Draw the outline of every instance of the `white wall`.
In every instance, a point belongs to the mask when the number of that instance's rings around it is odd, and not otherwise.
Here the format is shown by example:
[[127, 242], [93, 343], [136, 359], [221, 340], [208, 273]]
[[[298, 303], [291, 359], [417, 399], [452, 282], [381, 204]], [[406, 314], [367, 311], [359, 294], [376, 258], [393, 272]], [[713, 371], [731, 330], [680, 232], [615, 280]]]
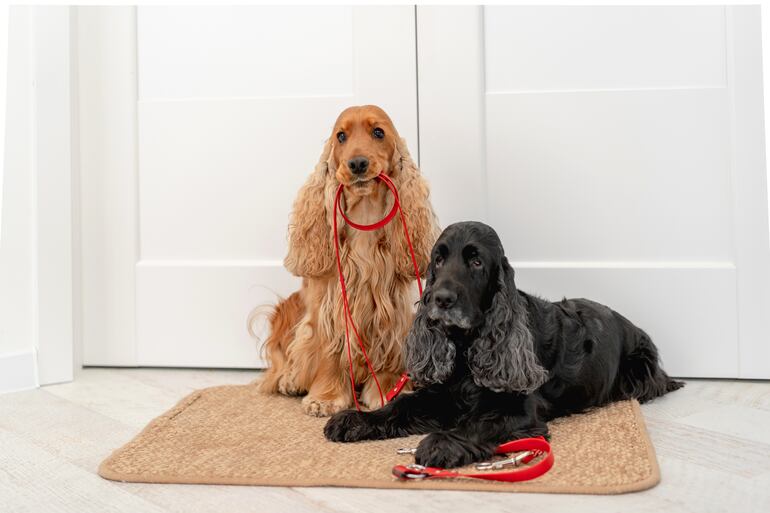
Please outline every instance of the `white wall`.
[[[7, 74], [8, 40], [7, 36], [0, 39], [0, 121], [0, 151], [0, 238], [2, 231], [2, 197], [4, 160], [5, 152], [5, 134], [6, 94], [7, 85], [6, 80]], [[9, 8], [6, 6], [0, 6], [0, 34], [7, 34], [8, 30], [8, 18]]]
[[0, 391], [32, 387], [36, 385], [34, 358], [35, 349], [34, 340], [35, 300], [33, 274], [34, 220], [32, 210], [34, 185], [30, 171], [33, 164], [32, 129], [32, 63], [30, 37], [32, 18], [31, 8], [22, 7], [10, 9], [8, 47], [7, 114], [5, 123], [5, 147], [2, 198], [3, 213], [0, 234]]

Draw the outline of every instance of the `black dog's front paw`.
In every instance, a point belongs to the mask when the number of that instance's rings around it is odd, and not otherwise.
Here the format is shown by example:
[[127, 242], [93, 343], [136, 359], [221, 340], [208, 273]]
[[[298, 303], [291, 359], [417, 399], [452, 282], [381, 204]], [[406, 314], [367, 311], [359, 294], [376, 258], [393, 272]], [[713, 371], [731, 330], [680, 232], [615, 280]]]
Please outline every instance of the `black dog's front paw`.
[[334, 415], [328, 420], [324, 428], [324, 435], [328, 440], [338, 442], [353, 442], [375, 438], [376, 433], [375, 426], [369, 423], [367, 417], [367, 413], [354, 410], [345, 410]]
[[493, 450], [488, 450], [473, 444], [469, 441], [463, 440], [452, 434], [439, 432], [430, 434], [419, 443], [415, 456], [415, 462], [422, 465], [432, 467], [450, 468], [459, 467], [487, 459], [492, 456]]

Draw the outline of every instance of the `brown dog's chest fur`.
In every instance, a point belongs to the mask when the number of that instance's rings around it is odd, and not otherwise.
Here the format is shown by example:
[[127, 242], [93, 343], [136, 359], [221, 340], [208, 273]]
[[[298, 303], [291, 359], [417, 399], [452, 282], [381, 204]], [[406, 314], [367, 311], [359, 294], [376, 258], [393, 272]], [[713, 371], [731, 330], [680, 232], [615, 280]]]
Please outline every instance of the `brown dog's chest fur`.
[[[340, 253], [351, 313], [372, 361], [399, 363], [401, 347], [413, 315], [411, 306], [419, 299], [414, 278], [408, 279], [394, 272], [396, 259], [409, 259], [409, 254], [395, 254], [393, 249], [401, 247], [396, 241], [404, 237], [402, 225], [397, 215], [385, 227], [370, 231], [362, 231], [343, 224], [340, 233]], [[346, 216], [358, 224], [372, 224], [382, 219], [392, 208], [393, 201], [384, 185], [378, 183], [377, 192], [364, 197], [349, 195], [344, 204]], [[328, 296], [334, 319], [331, 328], [338, 333], [344, 334], [344, 313], [340, 305], [334, 304], [341, 293], [337, 273], [329, 286], [334, 289]], [[352, 332], [352, 349], [360, 371], [365, 372], [365, 362]], [[346, 351], [341, 351], [343, 359], [348, 357]]]

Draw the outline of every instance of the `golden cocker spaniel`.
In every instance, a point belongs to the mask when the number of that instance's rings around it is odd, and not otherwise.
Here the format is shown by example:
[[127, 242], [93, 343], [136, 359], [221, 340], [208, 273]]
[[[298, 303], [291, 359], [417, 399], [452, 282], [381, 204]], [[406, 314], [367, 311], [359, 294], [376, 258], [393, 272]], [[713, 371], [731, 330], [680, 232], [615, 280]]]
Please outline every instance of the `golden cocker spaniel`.
[[[388, 115], [379, 107], [368, 105], [347, 108], [339, 116], [314, 171], [301, 189], [294, 203], [289, 226], [289, 249], [284, 264], [289, 271], [303, 278], [301, 289], [278, 303], [269, 319], [271, 331], [265, 345], [269, 366], [261, 386], [264, 391], [303, 396], [302, 408], [309, 415], [326, 416], [351, 406], [353, 402], [345, 342], [345, 317], [335, 258], [332, 226], [334, 214], [338, 216], [341, 261], [352, 315], [384, 393], [395, 384], [403, 371], [402, 346], [413, 320], [415, 303], [418, 299], [414, 268], [400, 221], [395, 219], [383, 228], [372, 231], [359, 231], [349, 228], [334, 209], [334, 198], [340, 183], [346, 185], [340, 202], [347, 217], [358, 224], [369, 224], [381, 220], [393, 205], [394, 198], [384, 183], [375, 178], [381, 173], [387, 175], [396, 186], [411, 238], [420, 274], [424, 275], [439, 229], [429, 198], [428, 187]], [[351, 331], [353, 369], [359, 401], [370, 409], [380, 407], [380, 396], [356, 341]]]

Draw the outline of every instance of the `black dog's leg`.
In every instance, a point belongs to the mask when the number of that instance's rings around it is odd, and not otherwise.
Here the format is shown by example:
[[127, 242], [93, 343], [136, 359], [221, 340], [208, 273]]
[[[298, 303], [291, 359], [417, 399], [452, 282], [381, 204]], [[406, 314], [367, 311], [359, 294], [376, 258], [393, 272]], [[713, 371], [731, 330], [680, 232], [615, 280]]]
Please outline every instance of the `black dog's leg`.
[[324, 435], [329, 441], [344, 442], [352, 442], [364, 440], [384, 439], [431, 432], [446, 428], [447, 424], [457, 413], [445, 387], [438, 386], [419, 389], [413, 393], [400, 395], [382, 408], [368, 412], [359, 412], [355, 410], [348, 410], [337, 413], [330, 418], [324, 429]]
[[418, 446], [415, 456], [416, 464], [446, 468], [458, 467], [490, 459], [499, 444], [516, 439], [548, 435], [547, 423], [538, 417], [534, 408], [527, 408], [526, 411], [516, 413], [492, 410], [477, 415], [453, 429], [433, 433], [424, 438]]

